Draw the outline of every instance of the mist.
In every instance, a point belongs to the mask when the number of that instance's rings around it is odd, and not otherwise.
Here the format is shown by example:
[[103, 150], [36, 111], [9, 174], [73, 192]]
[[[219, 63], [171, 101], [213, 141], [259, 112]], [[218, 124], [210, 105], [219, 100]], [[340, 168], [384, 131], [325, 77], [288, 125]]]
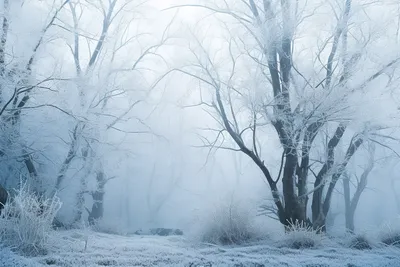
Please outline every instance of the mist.
[[0, 46], [0, 135], [0, 185], [12, 199], [24, 190], [40, 199], [56, 199], [61, 203], [51, 223], [58, 231], [91, 227], [97, 231], [131, 235], [147, 229], [180, 229], [189, 239], [204, 238], [205, 229], [227, 210], [251, 222], [257, 233], [284, 235], [300, 225], [318, 234], [322, 232], [334, 236], [375, 232], [387, 225], [399, 225], [400, 207], [400, 144], [399, 44], [400, 6], [396, 1], [251, 1], [71, 0], [61, 1], [5, 0], [0, 3], [2, 24]]

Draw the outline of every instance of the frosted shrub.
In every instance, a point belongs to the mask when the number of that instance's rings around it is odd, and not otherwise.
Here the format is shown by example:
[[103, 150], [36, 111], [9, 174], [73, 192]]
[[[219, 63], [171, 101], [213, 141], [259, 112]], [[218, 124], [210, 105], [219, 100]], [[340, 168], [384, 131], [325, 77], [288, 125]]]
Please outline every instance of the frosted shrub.
[[202, 242], [204, 242], [222, 245], [242, 244], [259, 237], [251, 215], [249, 211], [237, 203], [232, 203], [232, 202], [226, 205], [220, 204], [208, 213], [205, 219], [202, 220], [202, 227], [198, 234]]
[[381, 242], [382, 243], [386, 245], [399, 247], [400, 249], [400, 220], [399, 218], [396, 222], [389, 224], [386, 225], [381, 229], [379, 238]]
[[290, 248], [297, 249], [311, 248], [318, 247], [321, 243], [324, 237], [325, 236], [312, 228], [312, 227], [302, 223], [294, 223], [290, 225], [288, 230], [281, 241], [282, 242], [282, 246]]
[[52, 224], [56, 214], [61, 207], [61, 203], [58, 197], [48, 198], [50, 199], [40, 198], [28, 191], [28, 189], [24, 186], [16, 192], [16, 194], [14, 198], [7, 202], [0, 217], [0, 239], [3, 244], [25, 254], [37, 254], [45, 252], [49, 235], [53, 231]]
[[372, 245], [369, 239], [364, 235], [356, 235], [351, 238], [349, 243], [349, 247], [354, 249], [363, 250], [368, 250], [372, 249]]

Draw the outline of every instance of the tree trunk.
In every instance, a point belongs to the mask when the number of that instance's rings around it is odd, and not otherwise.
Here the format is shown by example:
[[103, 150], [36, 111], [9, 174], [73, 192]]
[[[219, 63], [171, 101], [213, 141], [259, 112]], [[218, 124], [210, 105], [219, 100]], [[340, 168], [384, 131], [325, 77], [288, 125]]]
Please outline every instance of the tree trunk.
[[286, 219], [292, 220], [287, 223], [294, 223], [297, 219], [295, 214], [297, 213], [297, 206], [295, 194], [294, 176], [296, 171], [297, 161], [297, 157], [292, 151], [288, 149], [289, 150], [285, 151], [286, 160], [283, 172], [282, 182], [283, 186], [283, 192], [285, 205], [285, 209]]
[[97, 221], [103, 217], [103, 207], [104, 191], [94, 191], [96, 192], [92, 192], [93, 202], [92, 208], [88, 217], [88, 220], [90, 225], [94, 225], [96, 222]]
[[[327, 213], [329, 212], [332, 195], [337, 182], [340, 178], [345, 170], [346, 167], [352, 157], [364, 141], [361, 137], [354, 136], [346, 152], [345, 158], [343, 162], [339, 165], [338, 169], [332, 176], [325, 198], [323, 205], [323, 212], [326, 218]], [[366, 185], [366, 179], [368, 175], [370, 170], [364, 172], [363, 175], [364, 177], [364, 173], [366, 177], [361, 179], [359, 186], [357, 187], [357, 191], [354, 196], [351, 205], [351, 209], [354, 209], [353, 213], [357, 206], [359, 198]], [[372, 165], [371, 168], [372, 170]]]
[[[355, 213], [361, 196], [366, 187], [369, 174], [372, 170], [374, 166], [374, 156], [375, 155], [371, 154], [368, 164], [366, 168], [363, 172], [359, 180], [358, 179], [357, 187], [352, 199], [350, 201], [350, 181], [348, 177], [344, 180], [345, 197], [346, 205], [346, 227], [350, 232], [354, 232], [355, 229], [354, 222]], [[374, 153], [374, 147], [371, 153]]]
[[326, 174], [328, 167], [329, 164], [323, 167], [320, 171], [314, 183], [314, 189], [311, 208], [312, 210], [312, 222], [314, 230], [325, 232], [326, 230], [325, 223], [326, 225], [326, 217], [323, 212], [323, 203], [324, 181], [324, 177]]
[[86, 177], [84, 176], [82, 176], [80, 182], [80, 189], [76, 196], [77, 198], [76, 210], [76, 214], [74, 219], [74, 223], [79, 223], [82, 219], [83, 212], [84, 208], [85, 198], [85, 194], [87, 190]]
[[343, 180], [344, 195], [345, 205], [345, 224], [347, 231], [348, 231], [352, 233], [354, 232], [354, 212], [351, 212], [351, 208], [350, 189], [350, 179], [346, 174], [346, 176]]
[[99, 220], [103, 217], [103, 213], [104, 209], [103, 204], [105, 191], [104, 190], [105, 185], [107, 181], [105, 178], [104, 172], [102, 170], [97, 172], [96, 180], [97, 182], [97, 190], [91, 193], [93, 199], [93, 203], [92, 208], [89, 214], [88, 219], [90, 225], [93, 225]]
[[322, 202], [323, 188], [324, 188], [322, 183], [323, 181], [323, 177], [317, 176], [317, 177], [314, 183], [314, 189], [311, 208], [312, 210], [312, 223], [315, 230], [317, 226], [320, 227], [325, 224], [325, 219], [322, 213]]
[[[76, 151], [78, 146], [80, 136], [85, 126], [86, 125], [82, 125], [78, 122], [74, 128], [72, 138], [70, 145], [69, 150], [66, 157], [63, 162], [61, 167], [58, 173], [52, 195], [55, 195], [60, 188], [62, 183], [65, 178], [65, 176], [72, 162], [76, 155]], [[85, 154], [83, 157], [86, 158]]]
[[317, 176], [314, 186], [313, 201], [312, 205], [313, 221], [313, 225], [314, 229], [321, 231], [326, 231], [326, 217], [329, 211], [332, 195], [337, 182], [340, 178], [345, 170], [348, 163], [352, 157], [361, 145], [364, 140], [356, 135], [353, 137], [347, 149], [345, 157], [343, 162], [339, 164], [336, 171], [331, 176], [330, 182], [324, 199], [323, 200], [324, 183], [324, 179], [328, 172], [332, 168], [334, 161], [334, 150], [343, 135], [346, 128], [344, 125], [340, 125], [337, 129], [334, 137], [329, 141], [328, 146], [328, 160], [321, 169]]
[[[303, 225], [307, 227], [311, 225], [311, 223], [307, 217], [307, 205], [306, 178], [301, 176], [297, 176], [299, 182], [297, 183], [298, 191], [298, 195], [295, 190], [296, 184], [296, 175], [299, 175], [298, 168], [298, 157], [295, 149], [287, 149], [285, 152], [286, 161], [285, 162], [282, 181], [283, 185], [283, 191], [285, 203], [285, 214], [286, 220], [284, 224], [285, 226], [290, 228], [291, 224], [298, 224]], [[302, 174], [306, 174], [306, 172]]]
[[354, 211], [350, 210], [347, 210], [345, 216], [346, 214], [346, 230], [351, 233], [354, 233], [355, 229], [354, 220], [354, 213], [355, 215]]
[[85, 194], [88, 193], [87, 188], [87, 180], [90, 175], [91, 175], [93, 166], [94, 151], [88, 146], [85, 146], [82, 150], [83, 164], [84, 170], [85, 170], [80, 179], [80, 189], [78, 193], [76, 195], [76, 213], [74, 221], [74, 223], [78, 223], [81, 221], [84, 209], [85, 199]]
[[326, 175], [331, 169], [334, 163], [335, 157], [335, 149], [343, 136], [347, 128], [345, 124], [340, 124], [336, 129], [334, 134], [329, 141], [327, 145], [327, 157], [326, 161], [320, 170], [318, 174], [314, 183], [314, 189], [312, 203], [312, 221], [314, 229], [318, 230], [325, 231], [326, 214], [323, 213], [323, 195], [325, 183]]

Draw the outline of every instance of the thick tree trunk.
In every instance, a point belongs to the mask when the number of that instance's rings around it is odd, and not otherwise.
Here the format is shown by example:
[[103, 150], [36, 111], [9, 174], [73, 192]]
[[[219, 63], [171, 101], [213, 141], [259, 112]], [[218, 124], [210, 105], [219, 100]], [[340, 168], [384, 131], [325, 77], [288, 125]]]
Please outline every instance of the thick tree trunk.
[[103, 212], [104, 208], [103, 207], [104, 191], [96, 191], [92, 193], [93, 201], [93, 203], [92, 208], [88, 217], [89, 224], [92, 225], [93, 225], [99, 220], [103, 217]]
[[308, 170], [309, 166], [308, 165], [309, 161], [308, 159], [308, 155], [305, 155], [302, 159], [301, 165], [300, 167], [297, 171], [297, 178], [298, 197], [299, 211], [302, 215], [302, 217], [307, 218], [307, 222], [309, 220], [307, 216], [307, 212], [308, 200], [309, 200], [307, 186]]
[[97, 190], [91, 193], [93, 199], [93, 203], [92, 208], [89, 214], [88, 219], [90, 225], [93, 225], [99, 220], [103, 217], [104, 206], [103, 205], [105, 190], [104, 190], [107, 180], [105, 179], [105, 175], [103, 171], [98, 171], [97, 174], [96, 178], [97, 184]]
[[[312, 225], [311, 221], [307, 218], [307, 205], [308, 201], [306, 184], [307, 178], [307, 170], [301, 171], [298, 166], [298, 158], [297, 153], [295, 149], [287, 149], [285, 152], [286, 159], [284, 167], [283, 178], [282, 177], [284, 199], [285, 201], [285, 223], [284, 223], [286, 230], [291, 230], [291, 224], [302, 225], [308, 227]], [[296, 183], [296, 176], [298, 181], [296, 185]], [[298, 190], [295, 190], [296, 186]]]
[[326, 173], [333, 163], [331, 161], [327, 161], [318, 174], [314, 183], [314, 189], [311, 208], [312, 210], [312, 220], [313, 228], [316, 230], [324, 232], [326, 231], [326, 217], [324, 213], [323, 212], [323, 198], [325, 178]]
[[285, 151], [286, 161], [284, 167], [282, 181], [283, 187], [283, 191], [285, 206], [285, 212], [286, 218], [290, 221], [287, 223], [293, 223], [302, 218], [298, 218], [299, 215], [297, 199], [295, 193], [295, 183], [294, 185], [297, 162], [297, 156], [292, 150], [288, 149]]

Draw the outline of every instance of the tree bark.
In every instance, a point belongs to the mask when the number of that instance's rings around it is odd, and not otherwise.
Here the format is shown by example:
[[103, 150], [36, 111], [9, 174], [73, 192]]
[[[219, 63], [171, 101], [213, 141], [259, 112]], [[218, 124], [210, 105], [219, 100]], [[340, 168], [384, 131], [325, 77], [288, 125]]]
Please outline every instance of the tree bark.
[[347, 175], [343, 180], [344, 197], [345, 205], [345, 226], [348, 231], [352, 233], [354, 232], [354, 213], [351, 212], [351, 207], [350, 188], [350, 179]]
[[93, 198], [93, 203], [92, 208], [89, 214], [88, 219], [90, 225], [93, 225], [99, 220], [103, 217], [104, 208], [103, 204], [105, 192], [104, 188], [107, 181], [107, 180], [104, 173], [102, 170], [98, 171], [96, 176], [97, 186], [96, 190], [93, 192], [91, 194]]

